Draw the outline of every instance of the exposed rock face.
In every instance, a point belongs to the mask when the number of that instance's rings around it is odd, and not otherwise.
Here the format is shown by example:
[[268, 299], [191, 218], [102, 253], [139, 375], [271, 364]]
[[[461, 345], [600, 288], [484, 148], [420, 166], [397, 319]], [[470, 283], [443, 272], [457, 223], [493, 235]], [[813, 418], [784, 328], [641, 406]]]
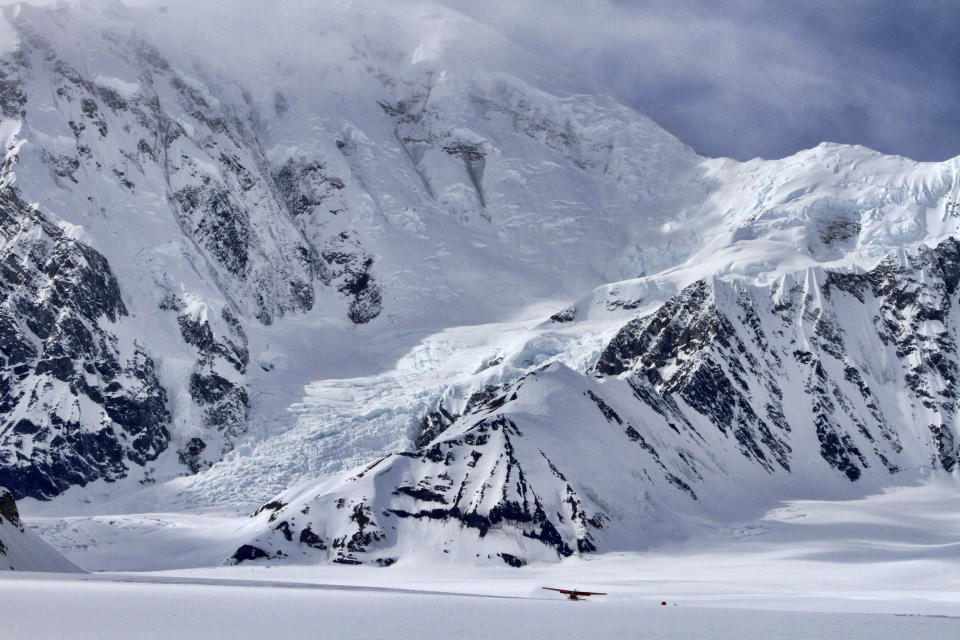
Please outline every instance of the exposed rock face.
[[[25, 533], [25, 528], [20, 519], [13, 496], [5, 488], [0, 488], [0, 526], [1, 530], [10, 530], [12, 535], [21, 534]], [[9, 570], [13, 568], [7, 557], [10, 552], [0, 536], [0, 561], [5, 561], [8, 565]]]
[[7, 489], [0, 488], [0, 521], [5, 521], [22, 531], [24, 530], [23, 524], [20, 520], [15, 501], [11, 493]]
[[326, 264], [331, 284], [342, 294], [351, 298], [348, 316], [355, 324], [365, 324], [378, 316], [382, 309], [382, 296], [381, 291], [372, 274], [373, 258], [364, 253], [358, 241], [348, 232], [344, 231], [327, 243], [321, 254]]
[[244, 378], [249, 360], [247, 337], [240, 322], [228, 307], [223, 307], [219, 318], [210, 318], [206, 309], [194, 312], [181, 300], [171, 293], [163, 302], [162, 308], [179, 313], [176, 318], [184, 342], [196, 350], [196, 359], [189, 378], [188, 393], [199, 413], [192, 416], [208, 439], [213, 435], [221, 443], [219, 447], [208, 449], [208, 444], [202, 437], [194, 436], [178, 450], [178, 458], [193, 474], [208, 467], [233, 448], [236, 439], [246, 431], [249, 403]]
[[82, 570], [49, 546], [27, 528], [20, 518], [13, 495], [6, 489], [0, 486], [0, 570], [36, 571], [81, 572]]
[[0, 273], [0, 353], [4, 357], [0, 377], [0, 480], [17, 496], [49, 497], [74, 484], [82, 484], [98, 478], [110, 480], [124, 475], [130, 464], [144, 465], [165, 450], [170, 439], [166, 392], [159, 382], [153, 359], [137, 342], [122, 345], [116, 335], [127, 312], [114, 276], [105, 258], [89, 246], [71, 238], [23, 200], [12, 186], [0, 190], [0, 236], [3, 240]]
[[[766, 289], [719, 281], [694, 283], [655, 313], [627, 324], [606, 348], [594, 368], [598, 375], [619, 375], [635, 386], [645, 386], [670, 403], [682, 401], [720, 431], [732, 433], [742, 452], [766, 468], [790, 470], [792, 432], [808, 430], [812, 423], [822, 459], [853, 482], [874, 465], [894, 474], [903, 466], [916, 464], [918, 451], [904, 453], [904, 437], [920, 437], [928, 448], [919, 459], [951, 472], [958, 457], [952, 434], [957, 397], [957, 270], [960, 266], [957, 240], [948, 239], [934, 249], [924, 249], [901, 260], [892, 256], [867, 273], [840, 273], [812, 269]], [[897, 398], [881, 390], [891, 385], [906, 392]], [[934, 439], [919, 432], [927, 429]]]
[[[18, 497], [49, 498], [74, 485], [121, 478], [142, 465], [149, 481], [149, 465], [172, 443], [185, 472], [197, 473], [218, 460], [247, 429], [249, 401], [246, 377], [249, 354], [244, 324], [270, 324], [280, 317], [313, 309], [316, 286], [334, 288], [351, 301], [348, 317], [361, 324], [378, 316], [383, 300], [374, 279], [373, 257], [346, 232], [307, 239], [297, 217], [307, 217], [344, 183], [324, 174], [317, 162], [273, 168], [264, 155], [255, 112], [242, 91], [195, 68], [200, 81], [138, 36], [85, 24], [79, 13], [68, 19], [58, 11], [24, 7], [8, 19], [19, 34], [20, 48], [0, 61], [0, 236], [4, 240], [0, 270], [0, 349], [4, 358], [0, 379], [0, 480]], [[101, 69], [76, 64], [78, 51], [101, 50], [130, 81], [100, 76]], [[102, 239], [109, 233], [105, 248], [93, 249], [84, 229], [63, 223], [45, 205], [51, 200], [72, 219], [89, 220]], [[176, 261], [139, 264], [152, 237], [165, 238]], [[162, 357], [194, 357], [193, 365], [173, 378], [161, 375]], [[27, 198], [41, 198], [40, 208], [27, 204]]]

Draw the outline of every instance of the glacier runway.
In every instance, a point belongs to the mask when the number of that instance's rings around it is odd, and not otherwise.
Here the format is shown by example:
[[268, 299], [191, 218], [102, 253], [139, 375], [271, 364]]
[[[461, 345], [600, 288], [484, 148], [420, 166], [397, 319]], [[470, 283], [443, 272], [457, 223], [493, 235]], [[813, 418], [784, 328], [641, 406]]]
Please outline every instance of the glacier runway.
[[[734, 608], [729, 601], [677, 599], [662, 607], [655, 597], [613, 591], [607, 599], [574, 603], [545, 596], [528, 579], [491, 581], [483, 586], [490, 591], [516, 592], [511, 596], [350, 585], [315, 584], [274, 579], [219, 579], [164, 576], [101, 574], [77, 578], [62, 575], [10, 574], [0, 577], [0, 615], [5, 629], [22, 638], [253, 638], [474, 638], [503, 637], [552, 638], [829, 638], [955, 638], [960, 619], [946, 615], [854, 613], [839, 611], [776, 610], [786, 604], [775, 599], [748, 602], [749, 608]], [[445, 585], [439, 575], [437, 589]]]

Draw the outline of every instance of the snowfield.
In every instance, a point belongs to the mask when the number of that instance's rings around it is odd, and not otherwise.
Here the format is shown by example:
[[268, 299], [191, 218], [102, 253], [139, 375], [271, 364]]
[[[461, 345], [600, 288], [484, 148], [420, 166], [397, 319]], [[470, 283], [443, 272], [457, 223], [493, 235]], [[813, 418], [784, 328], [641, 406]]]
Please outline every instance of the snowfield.
[[[854, 640], [872, 640], [919, 637], [931, 640], [954, 640], [960, 617], [942, 615], [855, 613], [840, 611], [848, 602], [832, 603], [833, 610], [790, 610], [790, 599], [752, 600], [741, 606], [730, 606], [730, 598], [681, 598], [676, 606], [660, 606], [654, 587], [631, 596], [584, 602], [569, 602], [548, 597], [532, 583], [496, 578], [492, 584], [466, 583], [463, 587], [500, 588], [522, 594], [509, 596], [441, 591], [449, 585], [423, 578], [423, 590], [268, 581], [158, 580], [95, 579], [78, 581], [35, 575], [3, 575], [0, 579], [3, 598], [0, 608], [6, 628], [15, 628], [19, 637], [88, 639], [111, 637], [138, 639], [157, 638], [237, 639], [270, 637], [351, 639], [524, 637], [529, 638], [610, 638], [731, 640], [749, 638], [774, 640], [786, 637], [804, 639], [845, 637]], [[91, 611], [110, 611], [107, 615], [91, 615]]]
[[[248, 518], [224, 513], [205, 515], [163, 514], [28, 520], [74, 560], [100, 572], [78, 576], [10, 573], [0, 575], [0, 619], [23, 637], [233, 638], [292, 637], [355, 638], [484, 638], [493, 635], [538, 638], [836, 638], [955, 638], [960, 622], [960, 488], [956, 482], [936, 482], [849, 501], [790, 500], [761, 519], [721, 529], [704, 529], [694, 539], [645, 553], [604, 554], [556, 563], [534, 563], [521, 569], [402, 560], [390, 568], [292, 565], [210, 566], [243, 527]], [[542, 589], [543, 585], [603, 591], [610, 595], [575, 604]], [[110, 616], [91, 616], [89, 612], [106, 610]]]

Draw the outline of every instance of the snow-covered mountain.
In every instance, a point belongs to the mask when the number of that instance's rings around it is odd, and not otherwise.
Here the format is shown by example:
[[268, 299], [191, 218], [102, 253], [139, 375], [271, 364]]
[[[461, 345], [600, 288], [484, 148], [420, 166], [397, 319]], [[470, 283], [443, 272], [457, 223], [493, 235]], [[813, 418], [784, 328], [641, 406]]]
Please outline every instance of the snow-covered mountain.
[[286, 5], [250, 16], [264, 32], [297, 22], [304, 39], [222, 61], [207, 54], [216, 47], [188, 29], [190, 11], [216, 11], [216, 5], [131, 9], [118, 5], [0, 6], [0, 139], [5, 145], [0, 177], [0, 328], [0, 480], [18, 497], [131, 508], [264, 503], [235, 561], [262, 557], [385, 564], [418, 552], [519, 563], [592, 551], [637, 548], [758, 509], [784, 497], [841, 497], [956, 469], [957, 440], [958, 162], [922, 163], [829, 143], [778, 161], [705, 159], [640, 113], [438, 2], [330, 3], [308, 16]]
[[867, 273], [845, 273], [813, 267], [763, 286], [716, 278], [695, 281], [652, 313], [633, 318], [616, 333], [587, 373], [577, 373], [558, 361], [547, 364], [506, 385], [480, 389], [459, 409], [440, 407], [425, 419], [420, 448], [380, 459], [357, 473], [283, 494], [258, 511], [264, 532], [238, 551], [234, 560], [311, 556], [343, 563], [374, 562], [388, 564], [413, 551], [469, 557], [486, 552], [512, 564], [597, 550], [622, 550], [682, 536], [697, 519], [744, 518], [773, 497], [807, 491], [841, 495], [851, 481], [875, 488], [916, 479], [927, 470], [955, 471], [959, 452], [955, 432], [958, 369], [956, 341], [960, 246], [951, 238], [935, 248], [886, 259]]
[[[368, 334], [498, 317], [528, 300], [577, 291], [624, 273], [617, 257], [635, 251], [617, 223], [648, 188], [643, 176], [660, 181], [698, 158], [639, 114], [604, 97], [543, 94], [519, 77], [491, 70], [467, 75], [447, 72], [420, 47], [410, 51], [374, 47], [362, 25], [368, 13], [347, 6], [324, 16], [339, 27], [320, 34], [321, 43], [339, 55], [324, 67], [287, 65], [248, 87], [177, 51], [161, 51], [138, 33], [145, 16], [116, 6], [40, 8], [22, 4], [3, 8], [3, 19], [18, 40], [2, 59], [4, 187], [11, 257], [29, 252], [19, 228], [32, 216], [59, 230], [75, 251], [98, 255], [88, 278], [101, 278], [115, 308], [90, 311], [85, 321], [98, 340], [80, 339], [61, 368], [45, 365], [65, 341], [27, 325], [24, 311], [12, 312], [18, 343], [32, 346], [9, 358], [3, 479], [15, 494], [49, 498], [72, 484], [122, 477], [135, 467], [197, 471], [219, 460], [248, 427], [251, 332], [257, 333], [261, 353], [285, 331], [277, 326], [284, 318], [346, 327], [380, 321]], [[47, 288], [79, 286], [38, 255], [32, 268], [44, 272], [23, 304], [39, 305]], [[53, 445], [56, 433], [35, 426], [51, 414], [101, 449], [76, 456], [77, 444]], [[122, 392], [111, 386], [121, 369], [141, 371]], [[119, 394], [127, 410], [113, 411], [102, 398]], [[160, 452], [174, 452], [181, 467], [167, 465]], [[631, 150], [661, 147], [665, 152], [646, 156]], [[451, 28], [480, 29], [458, 17]], [[268, 358], [254, 367], [267, 372], [276, 365]], [[558, 246], [566, 246], [561, 263], [551, 259]], [[377, 20], [391, 25], [390, 11]]]

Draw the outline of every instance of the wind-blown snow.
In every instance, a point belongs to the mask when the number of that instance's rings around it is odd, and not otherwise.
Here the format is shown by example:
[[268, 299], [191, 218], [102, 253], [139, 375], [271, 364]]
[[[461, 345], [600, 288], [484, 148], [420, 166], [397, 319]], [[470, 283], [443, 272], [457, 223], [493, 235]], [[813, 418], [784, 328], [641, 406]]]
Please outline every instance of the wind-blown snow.
[[132, 99], [141, 89], [140, 84], [133, 82], [128, 82], [118, 78], [111, 77], [100, 75], [94, 76], [94, 82], [99, 85], [109, 88], [125, 99]]
[[0, 56], [6, 55], [16, 50], [19, 45], [19, 38], [17, 33], [7, 19], [6, 14], [8, 10], [6, 7], [0, 6]]

